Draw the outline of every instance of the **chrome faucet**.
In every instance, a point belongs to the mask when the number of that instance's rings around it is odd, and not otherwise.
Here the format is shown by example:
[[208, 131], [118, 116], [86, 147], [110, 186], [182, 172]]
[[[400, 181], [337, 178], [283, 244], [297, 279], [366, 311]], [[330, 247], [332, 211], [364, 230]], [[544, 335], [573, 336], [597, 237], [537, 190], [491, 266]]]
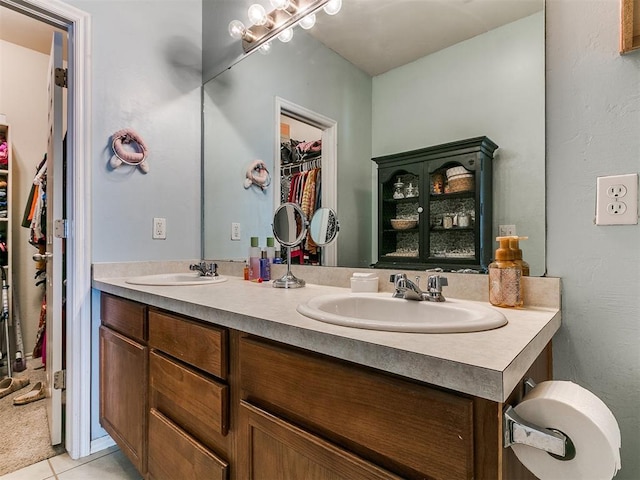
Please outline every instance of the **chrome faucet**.
[[395, 289], [393, 296], [395, 298], [401, 298], [409, 300], [442, 302], [446, 300], [442, 293], [442, 287], [448, 285], [447, 278], [436, 275], [430, 275], [428, 278], [426, 291], [422, 291], [419, 286], [419, 277], [416, 277], [416, 283], [407, 278], [406, 274], [398, 273], [390, 276], [390, 282], [394, 283]]
[[217, 269], [217, 263], [212, 263], [208, 264], [203, 261], [198, 264], [191, 264], [189, 267], [190, 270], [199, 272], [200, 276], [213, 277], [218, 276]]

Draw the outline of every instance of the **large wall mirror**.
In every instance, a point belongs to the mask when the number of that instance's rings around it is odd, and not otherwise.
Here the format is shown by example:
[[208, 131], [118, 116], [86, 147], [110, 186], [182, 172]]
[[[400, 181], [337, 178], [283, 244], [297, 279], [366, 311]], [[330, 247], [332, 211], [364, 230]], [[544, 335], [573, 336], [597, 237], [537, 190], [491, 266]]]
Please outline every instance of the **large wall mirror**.
[[[295, 104], [335, 123], [335, 204], [322, 205], [336, 209], [342, 231], [335, 245], [338, 266], [366, 267], [376, 261], [376, 165], [370, 158], [485, 135], [499, 146], [494, 163], [494, 234], [498, 234], [498, 225], [515, 225], [517, 234], [529, 237], [521, 246], [534, 276], [545, 273], [545, 119], [544, 0], [343, 0], [342, 12], [334, 16], [318, 15], [316, 27], [306, 32], [297, 27], [292, 41], [286, 44], [275, 41], [269, 55], [255, 54], [243, 57], [239, 41], [229, 38], [225, 25], [234, 18], [244, 19], [250, 1], [213, 0], [204, 3], [204, 58], [205, 82], [203, 86], [203, 254], [206, 259], [246, 260], [250, 236], [259, 236], [262, 245], [270, 230], [278, 200], [272, 189], [279, 189], [279, 106]], [[263, 160], [274, 180], [267, 189], [243, 187], [246, 169], [256, 160]], [[231, 240], [231, 223], [241, 223], [241, 240]], [[268, 0], [258, 0], [269, 10]]]

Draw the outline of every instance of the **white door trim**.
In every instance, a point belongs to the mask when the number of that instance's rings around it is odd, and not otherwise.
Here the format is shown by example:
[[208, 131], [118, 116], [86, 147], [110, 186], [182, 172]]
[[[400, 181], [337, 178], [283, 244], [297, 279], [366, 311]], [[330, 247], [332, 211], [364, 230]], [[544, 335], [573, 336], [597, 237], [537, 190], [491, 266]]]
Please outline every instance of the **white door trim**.
[[[289, 101], [276, 95], [274, 112], [275, 118], [274, 125], [275, 133], [274, 164], [272, 176], [274, 187], [274, 211], [280, 204], [280, 118], [280, 114], [292, 114], [296, 117], [302, 118], [305, 122], [322, 130], [322, 167], [321, 171], [322, 185], [322, 207], [330, 208], [337, 212], [337, 121]], [[337, 266], [337, 246], [334, 242], [322, 248], [322, 266]]]
[[67, 256], [66, 339], [66, 369], [65, 448], [73, 459], [89, 455], [91, 442], [91, 291], [91, 233], [90, 229], [91, 151], [91, 19], [89, 14], [59, 0], [0, 0], [1, 4], [47, 23], [66, 27], [68, 31], [68, 56], [69, 76], [67, 154], [67, 193], [68, 235], [66, 247]]

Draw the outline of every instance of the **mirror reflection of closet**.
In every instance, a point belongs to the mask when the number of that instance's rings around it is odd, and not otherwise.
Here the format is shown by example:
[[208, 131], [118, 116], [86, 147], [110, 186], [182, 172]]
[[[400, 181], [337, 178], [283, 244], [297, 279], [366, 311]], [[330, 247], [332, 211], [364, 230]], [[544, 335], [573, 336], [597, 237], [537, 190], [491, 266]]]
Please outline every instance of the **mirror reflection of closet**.
[[[300, 206], [306, 218], [311, 218], [316, 210], [325, 207], [335, 207], [336, 173], [336, 159], [335, 122], [319, 114], [281, 100], [282, 104], [277, 108], [279, 137], [277, 143], [279, 151], [276, 157], [276, 166], [279, 188], [273, 190], [277, 196], [274, 200], [274, 208], [289, 202]], [[308, 234], [303, 243], [292, 250], [293, 264], [334, 266], [338, 263], [335, 245], [321, 250]]]

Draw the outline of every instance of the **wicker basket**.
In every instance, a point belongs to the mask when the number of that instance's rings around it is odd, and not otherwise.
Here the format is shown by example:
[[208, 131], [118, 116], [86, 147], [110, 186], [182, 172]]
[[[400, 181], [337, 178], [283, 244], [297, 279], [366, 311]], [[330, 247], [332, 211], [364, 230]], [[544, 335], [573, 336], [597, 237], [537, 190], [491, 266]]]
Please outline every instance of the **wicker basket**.
[[390, 219], [391, 225], [394, 230], [405, 230], [413, 228], [415, 228], [417, 224], [417, 220], [403, 219]]
[[475, 185], [475, 179], [473, 174], [466, 174], [462, 175], [458, 175], [448, 178], [448, 189], [449, 193], [453, 193], [474, 191]]

